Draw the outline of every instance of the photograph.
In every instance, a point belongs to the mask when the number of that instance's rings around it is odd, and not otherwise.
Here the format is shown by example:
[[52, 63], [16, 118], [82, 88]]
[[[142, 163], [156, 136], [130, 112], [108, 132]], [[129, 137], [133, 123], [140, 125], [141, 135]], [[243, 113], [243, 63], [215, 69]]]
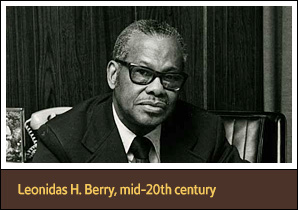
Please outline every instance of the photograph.
[[24, 162], [24, 113], [24, 109], [22, 108], [6, 108], [6, 161], [9, 162]]
[[[292, 7], [288, 6], [87, 6], [7, 6], [6, 11], [6, 92], [7, 107], [25, 107], [25, 120], [30, 120], [31, 131], [27, 132], [26, 141], [29, 145], [30, 162], [37, 163], [292, 163]], [[64, 111], [56, 113], [56, 109]]]

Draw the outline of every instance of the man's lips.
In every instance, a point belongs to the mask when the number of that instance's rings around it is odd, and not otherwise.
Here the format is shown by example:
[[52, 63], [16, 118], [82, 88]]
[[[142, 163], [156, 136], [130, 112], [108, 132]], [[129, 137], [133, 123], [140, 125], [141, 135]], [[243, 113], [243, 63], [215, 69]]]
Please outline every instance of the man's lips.
[[145, 100], [141, 101], [137, 104], [142, 105], [148, 105], [153, 107], [165, 109], [167, 105], [165, 102], [161, 101], [154, 101], [148, 100]]

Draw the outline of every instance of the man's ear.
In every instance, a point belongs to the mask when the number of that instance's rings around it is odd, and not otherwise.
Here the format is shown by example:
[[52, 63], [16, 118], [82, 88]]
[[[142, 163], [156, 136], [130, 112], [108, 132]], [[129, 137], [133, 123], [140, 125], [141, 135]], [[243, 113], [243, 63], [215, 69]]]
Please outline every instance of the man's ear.
[[109, 87], [113, 90], [113, 88], [114, 90], [117, 84], [118, 70], [119, 66], [118, 63], [112, 60], [108, 63], [107, 68], [107, 79]]

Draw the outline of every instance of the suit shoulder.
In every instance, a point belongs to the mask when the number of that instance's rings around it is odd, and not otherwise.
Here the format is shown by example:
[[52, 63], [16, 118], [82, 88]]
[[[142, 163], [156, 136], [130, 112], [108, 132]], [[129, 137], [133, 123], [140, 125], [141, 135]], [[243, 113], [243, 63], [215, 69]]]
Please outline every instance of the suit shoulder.
[[184, 101], [179, 100], [177, 103], [177, 106], [175, 111], [175, 115], [179, 117], [180, 119], [184, 119], [196, 124], [201, 122], [204, 123], [210, 122], [213, 123], [216, 121], [218, 121], [220, 117], [212, 113], [211, 113], [204, 109], [198, 107], [194, 105]]
[[191, 133], [196, 136], [200, 136], [201, 139], [203, 139], [202, 136], [208, 136], [210, 143], [214, 138], [214, 141], [218, 131], [222, 125], [222, 122], [219, 116], [216, 115], [196, 106], [183, 101], [179, 101], [177, 104], [176, 112], [174, 118], [173, 123], [178, 124], [176, 127], [180, 128], [185, 131]]
[[56, 117], [49, 121], [43, 126], [38, 130], [42, 130], [47, 127], [51, 129], [51, 131], [55, 133], [59, 139], [81, 139], [85, 132], [92, 117], [94, 112], [98, 110], [99, 107], [103, 105], [108, 103], [111, 99], [111, 94], [106, 94], [91, 98], [76, 105], [70, 110], [60, 115], [57, 115]]
[[111, 98], [111, 94], [106, 94], [104, 95], [99, 95], [84, 101], [76, 105], [70, 110], [62, 114], [57, 116], [53, 119], [48, 122], [47, 124], [51, 126], [59, 125], [61, 123], [65, 122], [65, 123], [69, 122], [69, 120], [73, 121], [74, 120], [82, 120], [82, 118], [87, 118], [92, 115], [92, 114], [97, 108], [103, 104], [108, 102]]

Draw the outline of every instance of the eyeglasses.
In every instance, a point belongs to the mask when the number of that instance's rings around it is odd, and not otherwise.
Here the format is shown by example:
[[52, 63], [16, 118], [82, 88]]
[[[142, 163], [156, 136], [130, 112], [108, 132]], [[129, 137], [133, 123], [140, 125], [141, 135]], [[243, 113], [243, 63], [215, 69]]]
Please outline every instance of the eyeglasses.
[[127, 67], [129, 71], [130, 78], [133, 83], [141, 85], [147, 85], [154, 81], [156, 77], [160, 78], [161, 83], [165, 89], [173, 91], [177, 91], [181, 89], [181, 88], [185, 82], [188, 76], [187, 74], [183, 72], [175, 73], [166, 73], [158, 72], [147, 67], [139, 66], [135, 64], [126, 62], [118, 59], [115, 59], [115, 61]]

